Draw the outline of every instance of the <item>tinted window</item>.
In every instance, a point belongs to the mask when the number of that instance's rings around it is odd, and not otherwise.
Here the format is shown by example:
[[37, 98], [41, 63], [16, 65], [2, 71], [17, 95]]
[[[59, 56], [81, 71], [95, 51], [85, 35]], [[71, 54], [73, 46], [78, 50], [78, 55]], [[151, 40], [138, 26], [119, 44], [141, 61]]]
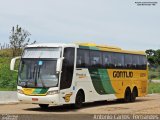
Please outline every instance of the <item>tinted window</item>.
[[113, 60], [112, 60], [114, 64], [115, 68], [123, 68], [124, 66], [124, 55], [120, 53], [113, 53]]
[[77, 64], [76, 66], [80, 68], [83, 67], [83, 68], [94, 67], [102, 68], [119, 69], [146, 69], [146, 67], [147, 61], [145, 56], [143, 55], [130, 54], [124, 53], [108, 52], [104, 52], [93, 50], [77, 49]]
[[102, 53], [98, 51], [90, 51], [90, 63], [91, 67], [102, 67], [102, 54], [101, 56]]
[[140, 62], [139, 61], [139, 55], [132, 55], [132, 68], [135, 69], [139, 69]]
[[89, 50], [87, 50], [77, 49], [77, 65], [76, 63], [77, 68], [80, 67], [78, 68], [84, 67], [85, 68], [89, 66]]
[[125, 64], [124, 62], [124, 67], [128, 69], [132, 68], [132, 55], [130, 54], [124, 54], [124, 60]]
[[113, 66], [112, 57], [112, 53], [108, 52], [103, 52], [103, 66], [106, 68], [112, 68]]
[[141, 69], [146, 69], [147, 61], [146, 57], [141, 55], [140, 57], [139, 55], [140, 68]]

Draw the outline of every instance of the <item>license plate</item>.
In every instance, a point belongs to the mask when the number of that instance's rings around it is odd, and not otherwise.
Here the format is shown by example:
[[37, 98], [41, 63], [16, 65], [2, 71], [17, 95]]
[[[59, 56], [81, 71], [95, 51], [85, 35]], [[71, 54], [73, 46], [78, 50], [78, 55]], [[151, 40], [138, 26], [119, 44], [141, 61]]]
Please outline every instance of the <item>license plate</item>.
[[32, 98], [32, 101], [38, 101], [38, 98]]

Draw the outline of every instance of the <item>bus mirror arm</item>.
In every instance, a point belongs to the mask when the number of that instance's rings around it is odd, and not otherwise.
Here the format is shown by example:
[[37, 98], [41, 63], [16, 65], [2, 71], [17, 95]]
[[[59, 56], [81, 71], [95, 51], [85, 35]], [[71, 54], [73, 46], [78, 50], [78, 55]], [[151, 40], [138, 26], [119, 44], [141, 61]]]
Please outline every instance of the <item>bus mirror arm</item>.
[[16, 60], [22, 58], [19, 56], [11, 59], [10, 68], [11, 71], [15, 71], [17, 72], [19, 71], [14, 69], [16, 61]]
[[57, 60], [56, 72], [58, 73], [61, 73], [62, 72], [61, 68], [62, 70], [62, 64], [64, 57], [60, 58]]

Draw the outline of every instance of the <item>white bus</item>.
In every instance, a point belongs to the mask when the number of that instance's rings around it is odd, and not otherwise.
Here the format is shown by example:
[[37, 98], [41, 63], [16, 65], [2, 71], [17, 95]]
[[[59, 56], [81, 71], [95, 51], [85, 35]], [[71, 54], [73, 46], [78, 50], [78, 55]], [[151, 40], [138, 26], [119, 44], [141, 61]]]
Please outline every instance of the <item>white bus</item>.
[[105, 100], [109, 100], [122, 99], [127, 102], [134, 101], [136, 97], [141, 96], [145, 96], [147, 93], [147, 81], [148, 77], [146, 57], [144, 52], [137, 51], [126, 51], [119, 48], [107, 46], [101, 46], [94, 44], [61, 44], [50, 43], [46, 44], [37, 44], [29, 45], [25, 48], [21, 57], [12, 58], [11, 62], [10, 69], [14, 70], [15, 63], [16, 59], [20, 59], [18, 74], [18, 78], [17, 87], [18, 98], [20, 102], [38, 104], [42, 108], [46, 108], [50, 105], [58, 106], [59, 105], [70, 104], [74, 104], [76, 108], [80, 108], [83, 102], [91, 102]]

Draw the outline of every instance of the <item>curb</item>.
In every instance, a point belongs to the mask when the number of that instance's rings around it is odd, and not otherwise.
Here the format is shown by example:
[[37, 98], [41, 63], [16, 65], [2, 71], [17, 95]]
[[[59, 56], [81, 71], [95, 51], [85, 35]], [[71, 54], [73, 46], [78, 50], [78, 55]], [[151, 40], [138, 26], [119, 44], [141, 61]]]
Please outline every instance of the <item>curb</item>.
[[17, 91], [0, 91], [0, 104], [18, 104], [19, 103], [17, 95]]
[[160, 83], [160, 80], [151, 80], [151, 82], [156, 83]]
[[14, 101], [16, 102], [12, 101], [11, 102], [7, 101], [9, 102], [0, 102], [0, 105], [10, 105], [15, 104], [19, 104], [19, 101]]

